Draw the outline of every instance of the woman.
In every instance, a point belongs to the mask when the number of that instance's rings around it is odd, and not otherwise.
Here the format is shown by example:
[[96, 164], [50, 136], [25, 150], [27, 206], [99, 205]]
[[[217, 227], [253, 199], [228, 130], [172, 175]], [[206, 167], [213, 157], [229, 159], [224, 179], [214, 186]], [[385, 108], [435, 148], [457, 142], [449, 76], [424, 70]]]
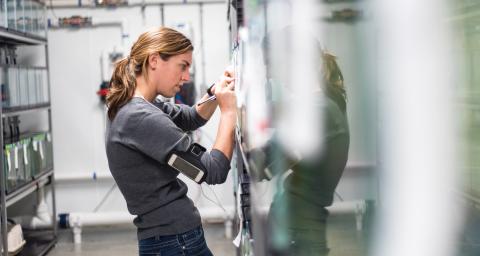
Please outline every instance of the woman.
[[[272, 153], [267, 157], [269, 163], [279, 162], [284, 164], [271, 164], [274, 173], [280, 173], [284, 171], [283, 166], [291, 166], [292, 173], [286, 177], [283, 186], [283, 190], [278, 190], [271, 205], [269, 216], [270, 233], [278, 235], [270, 238], [270, 255], [282, 255], [286, 250], [288, 255], [311, 256], [326, 256], [329, 252], [326, 234], [328, 212], [326, 208], [333, 203], [334, 194], [347, 162], [350, 139], [346, 108], [346, 94], [342, 72], [337, 64], [335, 56], [322, 50], [317, 46], [320, 55], [319, 72], [322, 80], [322, 84], [315, 93], [319, 102], [312, 102], [312, 106], [321, 109], [323, 120], [323, 127], [321, 136], [323, 144], [323, 150], [312, 157], [301, 159], [300, 161], [289, 159], [279, 146], [273, 141], [265, 151]], [[279, 243], [278, 241], [288, 241], [288, 245]], [[289, 239], [282, 239], [279, 234], [282, 234]]]
[[343, 77], [334, 56], [325, 52], [321, 52], [322, 62], [321, 70], [323, 81], [323, 90], [318, 94], [320, 99], [324, 95], [324, 104], [320, 100], [317, 106], [323, 107], [324, 128], [322, 132], [323, 146], [322, 152], [315, 157], [300, 161], [296, 166], [292, 167], [293, 173], [286, 178], [284, 185], [284, 197], [291, 211], [288, 221], [288, 228], [292, 242], [292, 251], [295, 255], [322, 256], [328, 255], [329, 250], [326, 235], [326, 230], [328, 211], [325, 209], [333, 203], [334, 194], [347, 162], [350, 138], [346, 110], [346, 93], [344, 88]]
[[156, 99], [158, 95], [171, 98], [179, 91], [184, 82], [189, 80], [189, 68], [192, 62], [193, 47], [191, 41], [180, 33], [172, 29], [161, 27], [144, 32], [133, 45], [129, 56], [117, 63], [110, 82], [110, 91], [107, 97], [108, 114], [110, 125], [107, 136], [106, 149], [110, 170], [121, 192], [125, 198], [129, 212], [137, 217], [133, 221], [137, 228], [140, 255], [212, 255], [205, 241], [199, 213], [192, 201], [187, 196], [187, 185], [176, 177], [180, 173], [168, 165], [167, 158], [173, 152], [186, 152], [192, 143], [186, 133], [204, 125], [219, 105], [221, 116], [216, 140], [211, 151], [203, 153], [199, 161], [206, 173], [203, 180], [209, 184], [223, 183], [227, 177], [234, 144], [234, 127], [236, 120], [236, 99], [233, 89], [234, 83], [230, 73], [226, 72], [224, 77], [210, 89], [217, 96], [215, 101], [192, 107], [167, 103]]

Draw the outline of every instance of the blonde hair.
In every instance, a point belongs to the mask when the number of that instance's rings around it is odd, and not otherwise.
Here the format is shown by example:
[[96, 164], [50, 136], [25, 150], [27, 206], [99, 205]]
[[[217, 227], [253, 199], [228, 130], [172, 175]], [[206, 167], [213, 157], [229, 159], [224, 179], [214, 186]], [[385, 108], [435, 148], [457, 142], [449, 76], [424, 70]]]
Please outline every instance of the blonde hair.
[[322, 77], [326, 86], [339, 92], [344, 99], [346, 99], [346, 91], [344, 85], [344, 80], [343, 75], [336, 61], [337, 57], [334, 55], [324, 50], [321, 50], [322, 60], [321, 68], [322, 72]]
[[110, 88], [106, 98], [109, 119], [113, 120], [120, 108], [124, 105], [133, 97], [136, 86], [136, 76], [143, 75], [146, 79], [148, 78], [147, 69], [149, 56], [157, 52], [164, 61], [168, 60], [172, 56], [182, 54], [193, 50], [193, 46], [190, 40], [182, 34], [174, 29], [162, 27], [152, 29], [141, 34], [132, 47], [129, 56], [117, 62], [109, 84]]

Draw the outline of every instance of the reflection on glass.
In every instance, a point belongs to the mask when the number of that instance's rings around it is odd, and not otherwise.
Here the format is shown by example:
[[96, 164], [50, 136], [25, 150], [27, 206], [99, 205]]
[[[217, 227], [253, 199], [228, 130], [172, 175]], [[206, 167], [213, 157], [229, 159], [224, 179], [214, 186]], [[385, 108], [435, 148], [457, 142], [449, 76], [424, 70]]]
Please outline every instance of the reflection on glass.
[[[244, 36], [239, 37], [233, 56], [240, 58], [239, 102], [240, 114], [239, 149], [237, 171], [239, 184], [243, 175], [249, 176], [248, 195], [252, 219], [241, 219], [241, 250], [247, 254], [253, 246], [256, 255], [431, 255], [480, 256], [480, 68], [480, 0], [442, 1], [345, 1], [341, 0], [303, 1], [247, 1]], [[459, 174], [463, 177], [461, 185], [456, 185]], [[246, 207], [239, 199], [239, 212]], [[238, 198], [246, 197], [237, 191]]]
[[480, 247], [478, 247], [480, 240], [480, 213], [478, 206], [480, 202], [480, 136], [479, 132], [480, 124], [480, 73], [478, 67], [480, 63], [480, 33], [479, 29], [480, 19], [478, 1], [451, 1], [451, 8], [452, 11], [447, 19], [454, 29], [455, 33], [452, 39], [454, 47], [453, 51], [458, 69], [455, 81], [458, 87], [457, 96], [457, 100], [462, 111], [459, 116], [462, 126], [462, 137], [458, 138], [460, 147], [464, 153], [462, 157], [464, 161], [460, 164], [459, 169], [463, 176], [463, 185], [460, 189], [462, 197], [467, 203], [465, 218], [463, 225], [464, 229], [462, 234], [459, 238], [458, 249], [458, 255], [465, 256], [476, 255], [480, 255]]
[[[312, 102], [311, 108], [318, 108], [322, 114], [324, 127], [321, 131], [322, 151], [308, 157], [298, 156], [288, 156], [285, 152], [289, 150], [276, 148], [274, 153], [270, 147], [268, 159], [274, 162], [285, 162], [274, 167], [270, 170], [276, 173], [291, 170], [291, 172], [283, 175], [282, 182], [278, 185], [284, 188], [277, 191], [270, 209], [269, 219], [273, 234], [277, 228], [285, 230], [290, 243], [288, 251], [293, 255], [327, 255], [329, 250], [327, 243], [326, 231], [328, 212], [326, 208], [333, 203], [334, 193], [347, 162], [349, 145], [349, 130], [346, 112], [346, 94], [341, 71], [333, 55], [318, 48], [315, 55], [319, 59], [318, 68], [319, 72], [317, 75], [322, 77], [322, 81], [315, 90], [310, 92], [317, 97], [317, 102]], [[293, 129], [290, 133], [296, 133]]]
[[[240, 111], [237, 158], [236, 170], [240, 189], [248, 176], [249, 189], [235, 190], [238, 199], [240, 250], [246, 256], [253, 246], [256, 255], [343, 255], [341, 251], [348, 250], [348, 255], [366, 255], [371, 215], [377, 195], [377, 186], [374, 172], [376, 159], [375, 151], [374, 104], [371, 99], [374, 86], [371, 68], [363, 66], [374, 62], [372, 52], [374, 47], [366, 42], [370, 37], [362, 32], [372, 29], [371, 23], [357, 24], [361, 17], [343, 19], [344, 12], [334, 19], [324, 18], [339, 6], [315, 1], [251, 1], [246, 7], [246, 29], [238, 32], [240, 36], [234, 39], [232, 56], [239, 72], [236, 86]], [[356, 8], [362, 4], [345, 3], [342, 7]], [[251, 212], [251, 219], [243, 213], [246, 208]]]

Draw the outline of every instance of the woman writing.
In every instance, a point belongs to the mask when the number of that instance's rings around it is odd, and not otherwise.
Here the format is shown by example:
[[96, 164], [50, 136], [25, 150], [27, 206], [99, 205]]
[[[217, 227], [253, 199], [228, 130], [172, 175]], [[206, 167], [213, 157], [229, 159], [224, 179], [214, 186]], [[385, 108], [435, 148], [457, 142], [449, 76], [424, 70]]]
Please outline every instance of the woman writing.
[[200, 168], [206, 172], [202, 180], [209, 184], [223, 183], [227, 177], [234, 144], [234, 127], [236, 120], [236, 98], [233, 91], [234, 83], [230, 73], [226, 72], [224, 77], [211, 88], [216, 97], [216, 101], [210, 101], [199, 106], [190, 107], [168, 103], [155, 99], [159, 95], [168, 98], [173, 97], [180, 89], [184, 82], [189, 80], [189, 68], [192, 62], [193, 47], [191, 41], [180, 33], [172, 29], [161, 27], [144, 32], [133, 45], [129, 56], [117, 63], [110, 82], [110, 91], [107, 97], [108, 114], [110, 125], [107, 136], [106, 149], [110, 170], [118, 186], [126, 201], [129, 212], [137, 217], [133, 221], [137, 229], [140, 255], [212, 255], [205, 241], [199, 213], [192, 201], [187, 196], [187, 185], [177, 178], [179, 172], [168, 164], [168, 157], [173, 152], [185, 152], [191, 146], [192, 142], [186, 132], [194, 130], [205, 124], [218, 106], [221, 112], [221, 116], [216, 139], [211, 151], [203, 153], [199, 159]]

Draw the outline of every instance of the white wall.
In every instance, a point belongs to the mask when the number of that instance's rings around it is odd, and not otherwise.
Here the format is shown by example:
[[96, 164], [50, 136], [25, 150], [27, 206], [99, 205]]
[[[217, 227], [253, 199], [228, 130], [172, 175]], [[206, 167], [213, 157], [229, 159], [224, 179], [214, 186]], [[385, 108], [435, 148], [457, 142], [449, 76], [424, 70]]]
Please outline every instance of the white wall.
[[[73, 15], [92, 16], [94, 21], [123, 19], [128, 21], [124, 30], [130, 36], [122, 41], [119, 27], [108, 27], [73, 29], [60, 29], [50, 30], [48, 34], [52, 95], [53, 128], [55, 167], [57, 179], [57, 212], [92, 211], [113, 184], [113, 179], [73, 182], [62, 182], [62, 177], [73, 175], [93, 176], [94, 172], [105, 175], [110, 175], [104, 148], [104, 132], [105, 118], [103, 106], [95, 93], [98, 89], [101, 81], [100, 68], [100, 56], [103, 50], [122, 45], [128, 50], [138, 35], [148, 27], [159, 26], [162, 20], [160, 6], [148, 6], [142, 11], [141, 7], [111, 9], [73, 8], [48, 11], [49, 18], [68, 17]], [[372, 127], [376, 122], [374, 99], [367, 99], [365, 95], [374, 95], [373, 88], [369, 83], [374, 83], [374, 70], [365, 70], [376, 65], [365, 63], [374, 52], [375, 32], [367, 21], [354, 24], [335, 23], [327, 24], [323, 44], [337, 56], [345, 77], [349, 100], [348, 108], [351, 133], [351, 147], [349, 165], [355, 166], [376, 163], [376, 127]], [[165, 6], [165, 26], [181, 22], [190, 24], [194, 31], [196, 78], [197, 86], [204, 80], [208, 84], [217, 79], [223, 69], [229, 62], [228, 24], [226, 18], [226, 4], [203, 5], [204, 19], [205, 79], [202, 78], [200, 34], [200, 11], [198, 5]], [[356, 172], [354, 167], [352, 173], [346, 172], [337, 190], [346, 200], [375, 197], [377, 184], [371, 171]], [[116, 188], [99, 211], [110, 211], [125, 210], [126, 206], [122, 196]], [[215, 187], [216, 192], [225, 207], [233, 205], [232, 181], [230, 176], [226, 183]], [[202, 144], [210, 148], [215, 137], [218, 120], [218, 112], [203, 129]], [[217, 207], [202, 196], [197, 184], [188, 181], [189, 195], [200, 207]], [[328, 5], [329, 8], [353, 6], [350, 4]], [[204, 188], [204, 192], [211, 198], [215, 198], [209, 189]]]
[[[103, 50], [122, 45], [120, 27], [100, 27], [96, 28], [68, 29], [53, 29], [48, 32], [50, 71], [51, 76], [53, 128], [55, 167], [55, 173], [57, 180], [57, 212], [92, 211], [113, 184], [113, 179], [69, 182], [62, 182], [62, 177], [77, 175], [93, 176], [94, 172], [101, 175], [110, 173], [104, 148], [104, 131], [105, 121], [104, 108], [95, 92], [99, 89], [101, 81], [100, 57]], [[123, 7], [115, 9], [85, 9], [65, 8], [48, 11], [49, 18], [62, 17], [69, 17], [73, 15], [91, 16], [94, 22], [100, 20], [128, 20], [124, 29], [130, 36], [124, 40], [124, 47], [128, 50], [139, 35], [149, 27], [161, 25], [161, 12], [159, 6], [148, 6], [143, 10], [139, 7]], [[229, 61], [228, 36], [228, 24], [226, 20], [226, 4], [204, 5], [204, 38], [206, 58], [205, 77], [206, 83], [210, 83], [218, 78]], [[200, 46], [200, 17], [198, 5], [183, 5], [179, 6], [165, 6], [165, 26], [181, 22], [190, 24], [194, 30], [194, 60], [196, 64], [196, 78], [197, 86], [202, 80]], [[108, 211], [127, 210], [122, 194], [116, 189], [99, 211]], [[233, 205], [233, 194], [231, 178], [225, 184], [214, 187], [224, 206]], [[189, 196], [201, 207], [217, 207], [199, 195], [199, 187], [189, 181]], [[209, 138], [214, 138], [218, 116], [218, 112], [204, 129], [202, 144], [210, 147], [212, 143]], [[205, 187], [205, 193], [214, 198]]]

